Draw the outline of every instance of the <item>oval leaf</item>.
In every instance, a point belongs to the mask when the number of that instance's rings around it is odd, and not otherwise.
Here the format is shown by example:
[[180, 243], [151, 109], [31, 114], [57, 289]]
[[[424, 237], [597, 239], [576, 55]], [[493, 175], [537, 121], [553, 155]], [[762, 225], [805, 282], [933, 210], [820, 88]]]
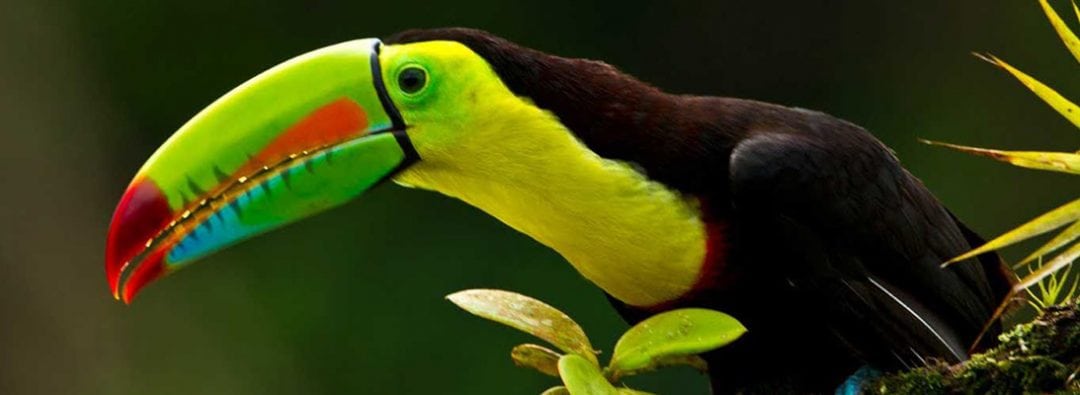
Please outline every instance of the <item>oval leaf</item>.
[[663, 361], [678, 357], [697, 354], [715, 349], [732, 342], [746, 332], [746, 328], [734, 318], [726, 314], [711, 310], [695, 308], [670, 311], [656, 315], [634, 326], [620, 338], [615, 347], [609, 369], [614, 378], [624, 376], [637, 372], [656, 368]]
[[617, 395], [616, 389], [601, 373], [596, 365], [582, 357], [576, 354], [568, 354], [561, 357], [558, 364], [559, 372], [565, 386], [572, 395]]
[[570, 392], [563, 386], [556, 386], [544, 391], [544, 392], [539, 395], [570, 395]]
[[996, 250], [1059, 228], [1080, 218], [1080, 198], [1042, 215], [966, 253], [947, 261], [944, 265], [946, 265], [973, 257], [989, 251]]
[[577, 353], [598, 366], [596, 354], [582, 328], [564, 313], [538, 300], [519, 294], [502, 290], [477, 289], [462, 291], [446, 296], [452, 303], [473, 314], [526, 332], [546, 341], [567, 353]]
[[612, 366], [607, 367], [604, 372], [611, 382], [616, 383], [620, 382], [625, 376], [636, 375], [648, 371], [659, 370], [668, 367], [687, 366], [703, 374], [708, 374], [708, 362], [698, 355], [673, 355], [664, 357], [655, 358], [650, 366], [644, 368], [631, 371], [626, 371], [617, 369]]
[[988, 157], [1020, 167], [1042, 170], [1062, 172], [1080, 175], [1080, 154], [1074, 153], [1056, 152], [1020, 151], [1008, 151], [980, 148], [946, 143], [926, 140], [921, 140], [925, 143], [933, 145], [946, 147], [952, 149], [971, 154]]
[[708, 364], [703, 358], [697, 355], [682, 355], [678, 356], [672, 356], [656, 359], [657, 368], [676, 366], [688, 366], [702, 373], [707, 373], [708, 369]]
[[513, 348], [511, 352], [511, 356], [514, 363], [518, 366], [531, 368], [554, 377], [559, 377], [558, 366], [558, 362], [561, 356], [557, 353], [547, 348], [533, 344], [521, 344]]
[[620, 395], [654, 395], [653, 393], [645, 392], [623, 387], [617, 389], [617, 394]]

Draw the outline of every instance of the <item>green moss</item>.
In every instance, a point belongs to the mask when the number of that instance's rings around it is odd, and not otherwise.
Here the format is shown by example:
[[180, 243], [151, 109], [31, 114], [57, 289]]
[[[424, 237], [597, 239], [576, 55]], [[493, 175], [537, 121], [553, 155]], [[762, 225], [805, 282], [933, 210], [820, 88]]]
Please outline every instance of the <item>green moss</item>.
[[998, 345], [984, 353], [973, 356], [969, 361], [953, 366], [942, 364], [886, 375], [874, 381], [867, 388], [867, 392], [883, 394], [938, 394], [943, 393], [968, 394], [1061, 393], [1077, 393], [1080, 389], [1073, 377], [1080, 369], [1080, 308], [1074, 302], [1066, 305], [1050, 308], [1031, 323], [1018, 325], [1000, 336]]
[[946, 387], [945, 376], [939, 369], [924, 368], [896, 374], [883, 377], [877, 381], [876, 385], [871, 387], [874, 392], [885, 394], [928, 394], [944, 392]]

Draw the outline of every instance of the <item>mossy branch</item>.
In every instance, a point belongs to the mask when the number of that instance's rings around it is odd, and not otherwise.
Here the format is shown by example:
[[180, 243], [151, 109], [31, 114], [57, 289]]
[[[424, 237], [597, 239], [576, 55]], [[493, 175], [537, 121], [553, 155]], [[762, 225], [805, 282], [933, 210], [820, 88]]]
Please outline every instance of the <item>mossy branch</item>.
[[867, 393], [886, 394], [912, 394], [967, 393], [984, 394], [1050, 393], [1077, 393], [1080, 389], [1080, 381], [1077, 376], [1080, 371], [1080, 307], [1075, 302], [1047, 308], [1034, 321], [1018, 325], [1000, 336], [1001, 343], [993, 349], [974, 356], [968, 361], [954, 365], [941, 364], [883, 376], [863, 387]]

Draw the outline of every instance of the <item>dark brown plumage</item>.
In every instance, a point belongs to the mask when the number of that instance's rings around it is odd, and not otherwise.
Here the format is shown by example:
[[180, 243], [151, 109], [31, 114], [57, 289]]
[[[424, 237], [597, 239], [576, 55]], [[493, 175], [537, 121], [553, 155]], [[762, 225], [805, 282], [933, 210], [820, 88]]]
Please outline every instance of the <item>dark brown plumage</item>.
[[[713, 277], [702, 283], [707, 285], [670, 306], [701, 306], [722, 310], [742, 320], [750, 332], [735, 344], [708, 355], [714, 389], [722, 393], [784, 384], [799, 392], [831, 392], [843, 379], [864, 364], [887, 370], [921, 365], [931, 358], [952, 362], [967, 358], [966, 351], [1011, 284], [996, 255], [990, 254], [942, 270], [939, 264], [983, 242], [953, 217], [916, 178], [903, 169], [890, 150], [862, 128], [823, 113], [734, 98], [669, 95], [602, 62], [559, 57], [523, 47], [481, 31], [457, 28], [405, 31], [386, 40], [391, 44], [445, 39], [460, 42], [487, 60], [509, 89], [551, 112], [593, 151], [604, 157], [637, 163], [653, 179], [703, 201], [705, 222], [724, 228], [725, 253], [715, 257]], [[631, 322], [647, 314], [613, 301]]]

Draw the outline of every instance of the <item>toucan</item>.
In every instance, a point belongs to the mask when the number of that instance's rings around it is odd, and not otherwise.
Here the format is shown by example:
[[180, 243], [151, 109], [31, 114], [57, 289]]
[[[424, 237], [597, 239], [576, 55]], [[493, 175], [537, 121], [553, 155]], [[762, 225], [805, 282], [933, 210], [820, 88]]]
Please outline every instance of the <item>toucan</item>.
[[306, 53], [263, 72], [219, 98], [177, 130], [138, 171], [114, 211], [106, 243], [106, 275], [114, 297], [128, 303], [147, 284], [234, 243], [344, 203], [384, 181], [434, 191], [464, 201], [556, 251], [584, 277], [604, 291], [619, 312], [631, 323], [667, 309], [695, 306], [719, 310], [738, 318], [749, 332], [731, 345], [707, 354], [713, 390], [720, 393], [782, 387], [794, 392], [830, 392], [853, 372], [867, 366], [884, 371], [963, 361], [1010, 287], [1011, 277], [993, 253], [943, 268], [942, 263], [983, 242], [902, 166], [892, 151], [863, 128], [821, 112], [744, 99], [667, 93], [599, 61], [562, 57], [531, 49], [482, 31], [462, 27], [404, 31], [386, 38], [348, 41]]

